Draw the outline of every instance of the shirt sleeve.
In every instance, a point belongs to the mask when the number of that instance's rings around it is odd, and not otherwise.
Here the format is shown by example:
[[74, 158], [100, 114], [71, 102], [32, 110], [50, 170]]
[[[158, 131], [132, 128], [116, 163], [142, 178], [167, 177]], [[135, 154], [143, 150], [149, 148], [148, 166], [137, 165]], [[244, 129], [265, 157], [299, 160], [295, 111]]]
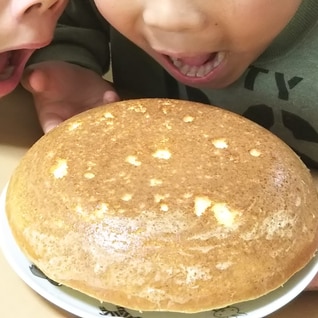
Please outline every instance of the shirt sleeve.
[[51, 44], [44, 48], [37, 50], [30, 59], [29, 64], [52, 60], [64, 61], [76, 64], [92, 70], [102, 75], [108, 71], [110, 62], [109, 35], [109, 25], [105, 19], [100, 15], [93, 1], [84, 0], [71, 0], [59, 20], [54, 34], [54, 38]]

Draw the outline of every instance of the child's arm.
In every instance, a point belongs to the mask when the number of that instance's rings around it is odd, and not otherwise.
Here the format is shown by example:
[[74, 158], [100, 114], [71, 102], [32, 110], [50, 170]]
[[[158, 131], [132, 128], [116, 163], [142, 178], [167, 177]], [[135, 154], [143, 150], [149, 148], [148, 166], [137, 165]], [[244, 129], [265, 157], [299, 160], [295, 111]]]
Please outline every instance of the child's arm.
[[33, 94], [41, 125], [45, 133], [62, 121], [77, 113], [92, 107], [120, 99], [111, 84], [104, 80], [101, 76], [108, 70], [110, 61], [109, 44], [109, 27], [107, 22], [101, 17], [92, 1], [80, 1], [72, 0], [69, 4], [59, 21], [52, 44], [47, 47], [36, 52], [31, 59], [29, 65], [26, 69], [24, 78], [22, 82], [23, 86]]

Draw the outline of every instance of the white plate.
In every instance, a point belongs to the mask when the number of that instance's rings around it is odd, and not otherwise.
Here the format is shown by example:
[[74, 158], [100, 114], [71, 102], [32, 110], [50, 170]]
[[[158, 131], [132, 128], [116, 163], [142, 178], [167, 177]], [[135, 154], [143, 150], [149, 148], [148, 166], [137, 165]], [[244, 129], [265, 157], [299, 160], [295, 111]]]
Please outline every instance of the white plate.
[[[58, 286], [51, 282], [34, 267], [21, 252], [14, 239], [8, 224], [5, 212], [5, 196], [6, 190], [5, 188], [0, 197], [0, 245], [4, 255], [10, 265], [20, 278], [36, 292], [49, 301], [61, 308], [77, 316], [84, 318], [116, 317], [137, 318], [189, 318], [189, 315], [184, 314], [161, 312], [146, 312], [142, 313], [122, 308], [106, 303], [102, 303], [85, 295], [63, 286]], [[310, 282], [318, 271], [318, 256], [315, 256], [307, 266], [295, 275], [282, 287], [258, 299], [233, 305], [222, 309], [196, 314], [191, 314], [191, 318], [211, 318], [215, 317], [224, 318], [231, 318], [239, 317], [246, 318], [260, 318], [268, 315], [282, 307], [296, 297]]]

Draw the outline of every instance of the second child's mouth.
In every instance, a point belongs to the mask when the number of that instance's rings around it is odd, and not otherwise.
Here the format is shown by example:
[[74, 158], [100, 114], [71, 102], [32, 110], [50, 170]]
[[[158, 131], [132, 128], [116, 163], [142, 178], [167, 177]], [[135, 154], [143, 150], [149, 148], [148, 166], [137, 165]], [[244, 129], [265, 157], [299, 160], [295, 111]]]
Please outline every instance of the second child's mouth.
[[0, 97], [9, 94], [19, 83], [21, 79], [24, 68], [27, 62], [31, 55], [34, 51], [34, 49], [15, 49], [17, 50], [6, 51], [0, 53]]
[[224, 59], [226, 53], [220, 52], [216, 52], [218, 53], [204, 54], [193, 57], [180, 57], [167, 56], [168, 60], [170, 60], [175, 68], [182, 74], [185, 76], [193, 78], [204, 78], [220, 65]]
[[4, 52], [0, 54], [0, 81], [4, 81], [9, 79], [15, 73], [16, 69], [21, 68], [26, 62], [29, 57], [33, 51], [34, 50], [22, 49], [20, 50], [16, 50]]
[[6, 80], [11, 77], [11, 76], [13, 73], [15, 68], [12, 64], [12, 52], [7, 52], [1, 55], [1, 64], [0, 75], [0, 81]]

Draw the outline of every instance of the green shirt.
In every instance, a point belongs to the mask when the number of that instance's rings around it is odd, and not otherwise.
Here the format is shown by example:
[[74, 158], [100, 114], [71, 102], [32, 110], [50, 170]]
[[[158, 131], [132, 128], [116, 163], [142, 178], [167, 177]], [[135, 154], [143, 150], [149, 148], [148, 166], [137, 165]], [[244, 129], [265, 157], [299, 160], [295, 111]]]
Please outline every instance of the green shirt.
[[110, 56], [115, 87], [129, 91], [133, 91], [135, 97], [167, 97], [193, 100], [215, 105], [243, 115], [265, 127], [281, 138], [297, 152], [308, 166], [318, 168], [318, 0], [304, 0], [294, 17], [257, 61], [251, 65], [241, 77], [235, 83], [224, 89], [198, 89], [189, 87], [177, 82], [157, 63], [145, 53], [111, 27], [98, 13], [93, 1], [73, 0], [69, 4], [57, 28], [54, 42], [48, 47], [35, 53], [31, 62], [56, 59], [67, 61], [92, 69], [102, 75], [107, 71], [110, 65]]

